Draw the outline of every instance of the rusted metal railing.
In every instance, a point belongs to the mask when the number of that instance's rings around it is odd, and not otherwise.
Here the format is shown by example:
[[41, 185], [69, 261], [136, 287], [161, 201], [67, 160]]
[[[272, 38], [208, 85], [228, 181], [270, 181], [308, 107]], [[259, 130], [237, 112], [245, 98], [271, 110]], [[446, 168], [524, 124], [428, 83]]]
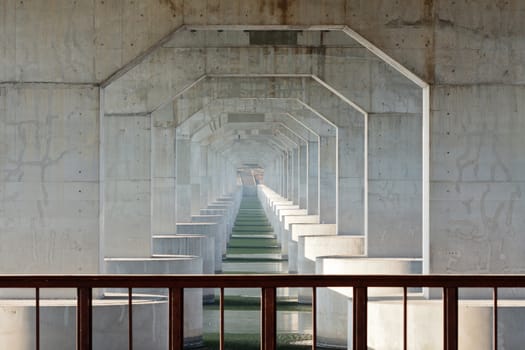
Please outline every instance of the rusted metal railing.
[[129, 349], [132, 349], [132, 288], [166, 288], [170, 291], [168, 296], [169, 314], [169, 350], [183, 349], [183, 309], [185, 288], [220, 288], [220, 347], [224, 350], [224, 288], [261, 288], [262, 339], [261, 344], [263, 350], [276, 350], [276, 288], [293, 287], [311, 287], [313, 291], [312, 312], [313, 334], [312, 348], [315, 349], [316, 339], [316, 288], [325, 287], [353, 287], [353, 349], [358, 350], [367, 350], [367, 289], [371, 287], [403, 287], [403, 329], [404, 349], [407, 347], [407, 288], [432, 287], [443, 288], [444, 327], [444, 350], [458, 350], [458, 288], [491, 288], [493, 292], [494, 324], [493, 329], [494, 349], [497, 349], [497, 305], [498, 288], [525, 288], [525, 276], [509, 275], [316, 275], [73, 275], [30, 276], [24, 275], [2, 275], [0, 279], [0, 288], [34, 288], [36, 301], [36, 349], [39, 350], [40, 328], [40, 288], [77, 288], [77, 350], [92, 350], [92, 309], [94, 288], [128, 288], [129, 318]]

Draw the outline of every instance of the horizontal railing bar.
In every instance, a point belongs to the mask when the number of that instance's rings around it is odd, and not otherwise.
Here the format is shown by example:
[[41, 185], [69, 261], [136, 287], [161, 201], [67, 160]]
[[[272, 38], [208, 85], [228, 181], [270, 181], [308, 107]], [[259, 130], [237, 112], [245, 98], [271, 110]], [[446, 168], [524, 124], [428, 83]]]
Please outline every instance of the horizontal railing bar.
[[525, 288], [525, 275], [0, 275], [0, 288], [105, 288], [109, 287], [120, 288], [210, 288], [220, 287], [227, 288], [244, 287], [242, 288], [281, 287], [457, 287], [468, 288], [472, 287], [483, 288], [497, 287], [501, 288], [510, 287]]

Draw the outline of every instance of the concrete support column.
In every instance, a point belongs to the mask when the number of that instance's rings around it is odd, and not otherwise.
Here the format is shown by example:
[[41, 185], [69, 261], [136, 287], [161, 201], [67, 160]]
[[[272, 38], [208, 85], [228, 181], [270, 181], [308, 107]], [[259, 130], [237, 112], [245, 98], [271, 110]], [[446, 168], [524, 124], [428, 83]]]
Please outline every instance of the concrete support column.
[[293, 195], [294, 197], [293, 188], [293, 178], [294, 180], [293, 173], [293, 155], [291, 151], [286, 151], [287, 157], [286, 155], [287, 163], [286, 161], [287, 169], [287, 198], [292, 201], [293, 201]]
[[337, 160], [337, 137], [331, 136], [320, 136], [319, 149], [319, 161], [320, 165], [319, 168], [320, 186], [319, 190], [320, 202], [320, 223], [325, 224], [335, 224], [337, 217], [337, 197], [338, 183]]
[[204, 145], [200, 148], [201, 175], [199, 204], [200, 208], [206, 208], [208, 203], [209, 194], [211, 183], [210, 173], [208, 165], [209, 165], [208, 157], [209, 153], [208, 146]]
[[181, 133], [177, 132], [176, 139], [176, 210], [176, 219], [177, 223], [191, 222], [192, 209], [191, 202], [192, 204], [191, 173], [191, 143], [188, 136]]
[[201, 147], [200, 143], [194, 142], [190, 142], [190, 172], [191, 194], [191, 215], [198, 215], [200, 211], [201, 205], [200, 207], [201, 179], [202, 164], [201, 161]]
[[218, 197], [217, 190], [218, 179], [217, 178], [217, 164], [216, 166], [217, 155], [216, 151], [210, 148], [208, 156], [208, 171], [210, 179], [210, 185], [208, 193], [208, 203], [212, 202]]
[[365, 203], [364, 198], [364, 153], [365, 149], [364, 144], [364, 129], [362, 124], [356, 123], [343, 126], [338, 128], [338, 216], [338, 235], [352, 234], [353, 235], [364, 235], [364, 207]]
[[216, 170], [215, 174], [217, 182], [217, 190], [215, 198], [212, 200], [215, 200], [223, 195], [227, 194], [229, 188], [228, 181], [229, 181], [228, 176], [228, 162], [227, 158], [222, 155], [218, 154], [216, 164]]
[[293, 202], [299, 204], [299, 193], [300, 189], [299, 182], [299, 150], [298, 148], [294, 148], [290, 153], [291, 154], [292, 162], [291, 166], [292, 174], [292, 198]]
[[281, 184], [282, 190], [281, 194], [284, 198], [288, 198], [288, 188], [287, 183], [288, 185], [288, 173], [287, 156], [286, 152], [283, 152], [283, 154], [281, 158], [282, 166], [282, 174], [281, 178], [282, 178]]
[[299, 171], [299, 198], [298, 203], [301, 208], [308, 208], [308, 175], [307, 177], [308, 169], [308, 148], [306, 144], [300, 146], [299, 153], [299, 163], [298, 167]]
[[227, 168], [226, 164], [227, 160], [224, 156], [220, 156], [219, 160], [220, 172], [220, 184], [221, 184], [219, 193], [219, 197], [227, 193]]
[[318, 171], [319, 163], [318, 142], [308, 142], [307, 167], [307, 184], [308, 188], [307, 195], [307, 209], [309, 215], [314, 215], [319, 214], [319, 182]]
[[168, 108], [159, 110], [152, 114], [152, 147], [151, 164], [152, 168], [151, 172], [152, 180], [152, 199], [151, 228], [152, 234], [156, 234], [164, 232], [175, 232], [176, 226], [176, 171], [176, 157], [175, 144], [176, 130], [173, 126], [173, 117], [172, 106], [168, 104]]
[[151, 174], [150, 170], [151, 154], [151, 124], [150, 116], [126, 116], [104, 117], [105, 145], [105, 183], [104, 230], [105, 234], [104, 239], [105, 257], [151, 257]]
[[275, 177], [276, 185], [275, 190], [279, 195], [284, 196], [283, 193], [283, 188], [282, 184], [283, 184], [282, 180], [283, 176], [283, 164], [282, 159], [279, 155], [275, 160], [274, 166], [276, 170], [276, 179]]
[[[368, 255], [378, 257], [421, 257], [422, 235], [421, 237], [422, 221], [421, 203], [422, 199], [421, 176], [421, 118], [416, 114], [392, 113], [369, 114], [368, 132], [369, 154], [368, 160], [369, 178], [368, 192], [369, 198]], [[435, 221], [443, 219], [438, 215]], [[383, 234], [388, 231], [388, 235]]]
[[224, 195], [232, 193], [234, 191], [235, 185], [236, 176], [234, 170], [233, 172], [234, 167], [231, 162], [227, 160], [225, 163], [225, 190], [223, 194]]

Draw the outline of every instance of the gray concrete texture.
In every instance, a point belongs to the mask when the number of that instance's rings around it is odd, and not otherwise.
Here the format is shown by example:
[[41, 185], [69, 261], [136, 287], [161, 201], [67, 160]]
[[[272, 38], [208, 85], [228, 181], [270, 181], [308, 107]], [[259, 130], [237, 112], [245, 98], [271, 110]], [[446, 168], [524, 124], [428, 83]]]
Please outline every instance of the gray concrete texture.
[[[215, 214], [201, 210], [226, 208], [226, 219], [231, 230], [237, 207], [212, 204], [223, 195], [237, 192], [236, 168], [242, 160], [259, 161], [267, 170], [269, 186], [308, 213], [319, 215], [321, 224], [337, 224], [339, 234], [367, 235], [367, 252], [369, 256], [422, 258], [424, 244], [429, 250], [424, 257], [431, 273], [523, 273], [524, 268], [525, 221], [523, 211], [525, 104], [525, 4], [521, 0], [464, 2], [449, 0], [388, 0], [276, 1], [189, 0], [124, 2], [60, 1], [4, 1], [0, 6], [0, 273], [103, 273], [103, 257], [148, 258], [151, 254], [151, 234], [175, 231], [177, 222], [191, 222], [192, 214]], [[422, 240], [422, 92], [418, 86], [337, 29], [329, 32], [305, 30], [311, 25], [347, 25], [430, 85], [430, 159], [429, 238]], [[275, 121], [283, 125], [254, 128], [230, 126], [217, 128], [217, 117], [198, 121], [207, 105], [219, 104], [225, 113], [239, 113], [237, 99], [260, 99], [262, 105], [252, 113], [286, 113]], [[239, 30], [216, 31], [223, 25], [253, 26], [268, 25], [291, 25], [301, 29], [295, 45], [250, 45], [249, 33]], [[310, 135], [307, 162], [302, 158], [301, 145], [306, 134]], [[181, 26], [217, 26], [193, 32]], [[292, 100], [303, 108], [292, 108], [281, 100]], [[254, 78], [245, 74], [275, 75]]]
[[[166, 349], [168, 345], [168, 304], [165, 298], [145, 298], [136, 297], [133, 301], [133, 348], [146, 350], [151, 349]], [[76, 300], [52, 299], [54, 300], [43, 300], [40, 306], [40, 315], [41, 319], [40, 328], [41, 335], [40, 344], [40, 349], [74, 349], [76, 345]], [[95, 300], [93, 304], [93, 347], [97, 349], [122, 349], [128, 347], [128, 298], [123, 299]], [[2, 315], [0, 345], [1, 349], [26, 350], [35, 349], [35, 305], [33, 300], [5, 300], [0, 303]], [[187, 333], [187, 344], [201, 340], [200, 335], [190, 333]]]

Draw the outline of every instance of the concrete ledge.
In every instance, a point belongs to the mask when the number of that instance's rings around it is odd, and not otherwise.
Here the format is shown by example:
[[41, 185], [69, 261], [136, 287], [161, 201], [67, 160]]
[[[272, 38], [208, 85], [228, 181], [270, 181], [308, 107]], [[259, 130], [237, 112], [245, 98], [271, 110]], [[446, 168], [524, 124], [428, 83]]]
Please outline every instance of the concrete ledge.
[[225, 217], [222, 215], [192, 215], [192, 223], [215, 223], [218, 225], [217, 230], [217, 234], [216, 238], [217, 240], [216, 244], [221, 244], [223, 248], [221, 255], [225, 254], [228, 240], [227, 227]]
[[[207, 209], [219, 209], [226, 210], [226, 212], [225, 219], [229, 226], [228, 226], [230, 231], [227, 233], [230, 233], [233, 226], [238, 208], [238, 207], [239, 206], [232, 202], [222, 201], [216, 201], [209, 204], [208, 205]], [[202, 212], [201, 210], [201, 214], [205, 214]]]
[[[316, 260], [319, 257], [329, 255], [362, 256], [364, 252], [364, 236], [330, 236], [322, 235], [320, 236], [300, 236], [297, 246], [297, 274], [312, 274], [316, 273]], [[298, 293], [298, 299], [300, 303], [311, 303], [312, 293], [311, 288], [299, 288]], [[317, 272], [319, 274], [331, 274], [334, 272]]]
[[278, 238], [281, 243], [281, 252], [284, 256], [288, 256], [289, 252], [289, 242], [291, 234], [290, 231], [290, 226], [294, 224], [303, 223], [303, 224], [314, 223], [319, 223], [319, 215], [283, 215], [283, 224], [279, 225], [278, 234]]
[[320, 219], [319, 215], [288, 215], [284, 217], [284, 230], [292, 231], [290, 226], [293, 224], [320, 224], [319, 219], [320, 221]]
[[203, 270], [207, 273], [213, 273], [216, 271], [221, 271], [222, 257], [222, 246], [216, 243], [221, 241], [217, 238], [219, 226], [215, 223], [176, 223], [176, 229], [177, 235], [204, 235], [207, 237], [205, 250], [207, 255], [202, 256], [204, 265]]
[[196, 256], [186, 255], [180, 255], [178, 256], [142, 258], [104, 258], [107, 274], [197, 274], [202, 273], [202, 258]]
[[308, 214], [306, 209], [293, 208], [279, 208], [277, 211], [277, 215], [280, 222], [284, 224], [284, 220], [283, 217], [289, 215], [300, 215], [304, 216]]
[[[104, 258], [107, 274], [202, 274], [202, 260], [200, 257], [192, 256], [163, 257], [141, 258]], [[184, 291], [184, 326], [188, 325], [188, 333], [185, 333], [189, 338], [202, 337], [203, 308], [202, 310], [203, 294], [202, 289], [189, 289]], [[156, 289], [134, 288], [133, 292], [139, 294], [167, 295], [168, 289]], [[127, 293], [127, 290], [116, 289], [107, 289], [108, 292], [123, 293]]]
[[[408, 348], [436, 350], [443, 349], [443, 305], [442, 300], [409, 299], [407, 312], [408, 342]], [[460, 330], [459, 335], [459, 349], [492, 349], [493, 309], [492, 300], [459, 300], [458, 310]], [[368, 302], [369, 329], [368, 345], [374, 349], [387, 349], [402, 348], [402, 304], [401, 300], [381, 300]], [[523, 334], [516, 327], [525, 324], [525, 300], [498, 300], [498, 343], [509, 349], [523, 349]]]
[[[133, 319], [134, 349], [143, 349], [162, 350], [168, 348], [168, 306], [166, 298], [150, 298], [146, 299], [134, 297], [133, 302]], [[41, 329], [40, 345], [42, 349], [74, 349], [76, 345], [76, 300], [54, 299], [50, 300], [42, 299], [40, 303]], [[93, 299], [93, 348], [103, 350], [128, 348], [128, 311], [127, 299]], [[0, 348], [14, 350], [35, 350], [35, 300], [0, 300]], [[196, 347], [202, 344], [202, 326], [191, 322], [186, 317], [185, 322], [185, 346]]]
[[[364, 236], [338, 236], [316, 235], [299, 236], [297, 256], [297, 265], [299, 274], [311, 274], [316, 273], [316, 260], [318, 257], [330, 255], [344, 255], [349, 257], [360, 256], [364, 254]], [[326, 272], [317, 272], [320, 274], [326, 274]], [[329, 267], [324, 267], [328, 269]]]
[[319, 236], [320, 235], [337, 235], [336, 228], [336, 224], [294, 224], [291, 229], [291, 240], [297, 242], [298, 242], [298, 237], [300, 236], [315, 235]]
[[[380, 274], [391, 275], [422, 274], [422, 259], [414, 258], [377, 258], [350, 256], [317, 256], [315, 266], [315, 274], [358, 274], [371, 275]], [[369, 297], [384, 296], [400, 296], [402, 292], [400, 288], [371, 288], [368, 293]], [[329, 288], [347, 297], [352, 297], [353, 293], [351, 288]], [[339, 237], [351, 237], [349, 236], [336, 236]]]
[[288, 242], [288, 251], [289, 273], [297, 273], [298, 269], [297, 267], [298, 251], [298, 237], [302, 236], [311, 235], [336, 235], [336, 224], [296, 224], [291, 225], [290, 234], [290, 239]]
[[[153, 255], [187, 255], [203, 257], [208, 253], [206, 250], [207, 246], [206, 241], [207, 237], [204, 235], [153, 235]], [[203, 273], [211, 273], [208, 271], [204, 270], [204, 263], [203, 265]]]
[[[351, 318], [352, 312], [348, 310], [348, 299], [352, 297], [352, 288], [319, 288], [317, 294], [318, 328], [318, 345], [325, 347], [334, 347], [347, 348], [348, 339], [352, 339], [352, 329]], [[316, 258], [316, 273], [321, 274], [421, 274], [422, 259], [384, 258], [352, 257], [344, 256], [321, 256]], [[389, 297], [402, 295], [402, 288], [371, 288], [368, 292], [369, 297]]]
[[[213, 274], [217, 272], [212, 268], [214, 267], [212, 259], [214, 252], [214, 247], [210, 244], [207, 236], [203, 235], [157, 235], [153, 237], [153, 251], [154, 257], [169, 258], [175, 255], [186, 255], [197, 256], [203, 259], [203, 269], [202, 273], [207, 274]], [[204, 303], [210, 303], [214, 301], [214, 293], [213, 289], [203, 289], [203, 299]]]
[[[216, 268], [213, 258], [215, 253], [215, 247], [210, 243], [210, 239], [205, 235], [191, 235], [157, 235], [153, 236], [153, 252], [155, 257], [169, 257], [175, 255], [190, 255], [197, 256], [203, 259], [203, 274], [212, 274], [220, 272], [215, 270]], [[214, 301], [214, 293], [213, 289], [203, 289], [203, 299], [204, 303], [210, 303]]]

